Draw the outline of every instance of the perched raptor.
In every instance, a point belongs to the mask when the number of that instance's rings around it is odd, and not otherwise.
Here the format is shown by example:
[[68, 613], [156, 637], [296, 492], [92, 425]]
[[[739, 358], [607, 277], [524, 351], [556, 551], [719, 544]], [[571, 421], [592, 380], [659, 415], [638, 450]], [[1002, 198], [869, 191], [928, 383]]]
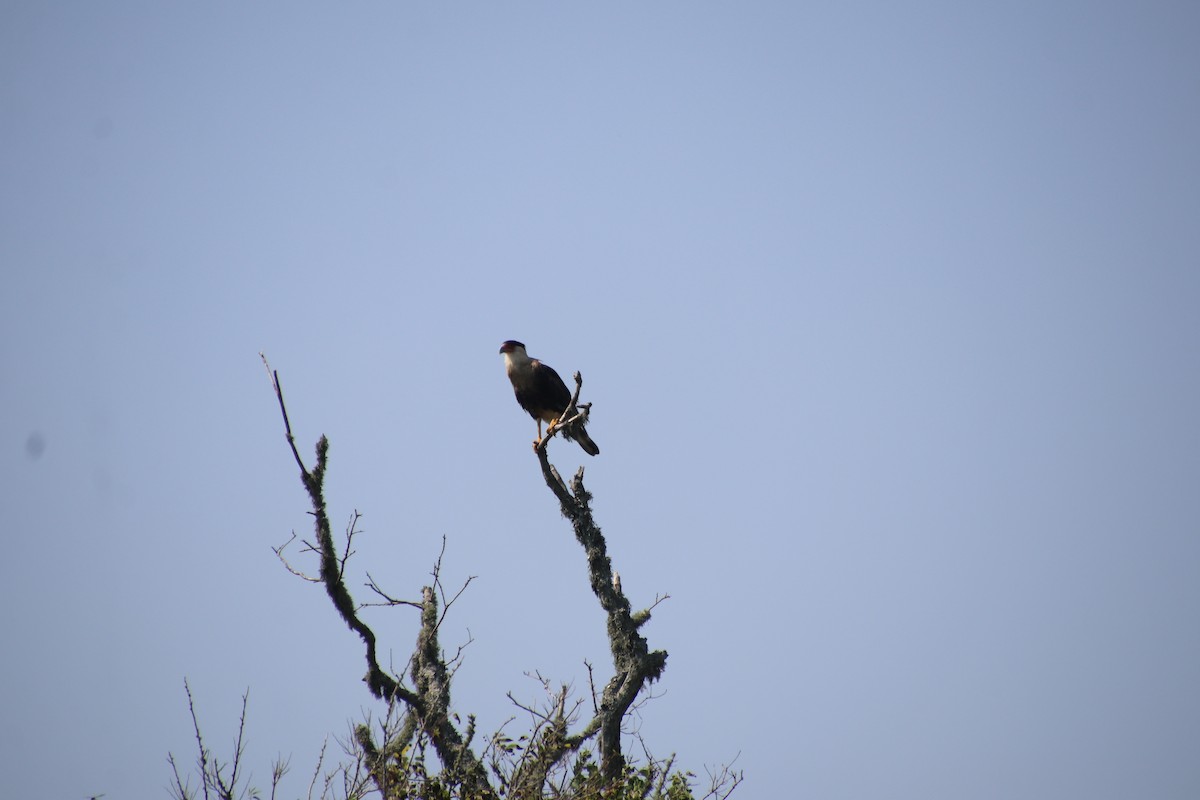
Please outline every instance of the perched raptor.
[[[539, 443], [542, 436], [541, 423], [551, 424], [563, 415], [573, 396], [554, 369], [527, 355], [525, 345], [518, 341], [508, 340], [501, 345], [499, 352], [504, 355], [506, 371], [511, 382], [519, 405], [537, 421]], [[561, 429], [564, 437], [578, 442], [585, 452], [594, 457], [600, 450], [587, 433], [581, 421]], [[575, 411], [572, 407], [568, 415], [573, 415]]]

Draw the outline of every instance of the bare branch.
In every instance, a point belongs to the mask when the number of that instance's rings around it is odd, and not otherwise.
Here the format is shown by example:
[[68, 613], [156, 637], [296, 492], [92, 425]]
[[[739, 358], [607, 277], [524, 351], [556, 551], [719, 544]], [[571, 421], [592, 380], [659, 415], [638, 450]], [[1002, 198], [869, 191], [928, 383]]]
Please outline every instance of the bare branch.
[[[237, 735], [234, 744], [234, 752], [231, 763], [222, 763], [219, 758], [210, 752], [206, 746], [200, 728], [193, 695], [186, 677], [184, 683], [198, 753], [197, 760], [201, 790], [206, 799], [210, 797], [210, 788], [220, 800], [234, 800], [248, 793], [254, 795], [256, 791], [248, 787], [240, 788], [243, 758], [245, 750], [245, 731], [248, 702], [248, 690], [243, 695]], [[179, 773], [178, 765], [173, 754], [168, 754], [168, 761], [172, 768], [174, 783], [169, 789], [170, 793], [180, 800], [189, 800], [195, 796], [190, 787], [190, 782], [185, 782]], [[274, 769], [286, 771], [286, 762], [277, 761]]]
[[270, 800], [275, 800], [280, 782], [290, 769], [290, 757], [286, 759], [279, 755], [272, 764], [272, 772]]
[[172, 797], [178, 800], [189, 800], [193, 797], [190, 787], [190, 779], [185, 783], [179, 772], [178, 765], [172, 753], [168, 753], [168, 762], [172, 769], [174, 784], [170, 789]]
[[726, 800], [744, 779], [744, 771], [732, 769], [734, 764], [740, 756], [739, 752], [727, 765], [723, 765], [715, 772], [710, 768], [706, 767], [706, 772], [710, 780], [710, 788], [699, 800]]
[[383, 598], [384, 602], [380, 603], [361, 603], [358, 608], [373, 607], [384, 607], [401, 605], [405, 605], [420, 609], [423, 607], [421, 603], [416, 601], [403, 600], [392, 597], [381, 589], [373, 577], [369, 573], [366, 573], [368, 580], [364, 585]]
[[[297, 535], [293, 531], [288, 541], [278, 547], [273, 547], [272, 550], [274, 552], [288, 572], [302, 579], [310, 582], [319, 583], [321, 578], [310, 576], [292, 567], [283, 552], [291, 543], [297, 539]], [[311, 546], [308, 547], [311, 551]]]
[[445, 600], [445, 596], [443, 593], [443, 609], [441, 617], [439, 620], [439, 627], [444, 620], [450, 608], [462, 595], [470, 584], [477, 576], [472, 575], [467, 577], [462, 585], [450, 600]]
[[[316, 765], [314, 769], [307, 796], [308, 800], [312, 800], [313, 794], [318, 778], [320, 777], [324, 762], [328, 741], [327, 737], [323, 742], [319, 753]], [[322, 796], [325, 796], [323, 791]]]
[[596, 687], [594, 679], [594, 673], [592, 664], [585, 658], [584, 663], [587, 670], [590, 695], [592, 700], [593, 714], [598, 714], [599, 710], [599, 703], [597, 698]]
[[539, 711], [534, 707], [524, 704], [517, 700], [511, 691], [507, 691], [506, 695], [510, 701], [517, 707], [526, 712], [532, 717], [543, 722], [549, 722], [551, 717], [547, 714]]
[[221, 787], [231, 799], [236, 790], [238, 775], [244, 751], [244, 736], [249, 689], [247, 689], [242, 695], [242, 705], [239, 716], [239, 726], [235, 746], [231, 773], [227, 792], [224, 786]]
[[286, 437], [296, 462], [303, 474], [308, 472], [298, 451], [283, 397], [282, 390], [277, 372], [271, 369], [264, 353], [260, 352], [260, 356], [276, 394], [285, 426]]
[[467, 632], [468, 640], [457, 647], [455, 655], [446, 661], [447, 666], [451, 677], [456, 673], [463, 663], [463, 659], [466, 649], [475, 641], [468, 628]]
[[362, 515], [355, 509], [351, 519], [347, 526], [345, 537], [345, 544], [342, 555], [339, 561], [339, 567], [338, 576], [339, 580], [344, 580], [345, 566], [348, 559], [353, 555], [352, 542], [354, 535], [358, 532], [357, 528], [357, 524]]
[[431, 574], [442, 605], [442, 611], [438, 623], [439, 629], [453, 603], [459, 598], [470, 584], [478, 576], [469, 576], [453, 597], [448, 600], [441, 579], [442, 563], [447, 545], [447, 537], [443, 534], [441, 548]]
[[208, 776], [208, 752], [204, 745], [194, 704], [194, 699], [188, 682], [185, 677], [185, 691], [187, 695], [189, 711], [193, 724], [194, 733], [196, 738], [198, 751], [198, 765], [200, 769], [202, 788], [206, 800], [209, 798], [207, 774]]
[[522, 753], [512, 774], [512, 797], [542, 797], [552, 772], [556, 770], [567, 754], [578, 748], [580, 742], [572, 742], [566, 735], [567, 726], [575, 719], [581, 701], [576, 701], [569, 712], [565, 711], [569, 687], [563, 684], [556, 690], [551, 690], [549, 680], [535, 672], [536, 678], [541, 684], [548, 697], [549, 703], [545, 712], [521, 703], [508, 693], [509, 700], [529, 714], [533, 723], [528, 745]]
[[575, 389], [568, 404], [558, 418], [548, 426], [545, 434], [534, 446], [535, 451], [544, 452], [550, 439], [561, 430], [569, 427], [579, 422], [586, 422], [590, 411], [591, 403], [577, 404], [582, 384], [582, 378], [581, 373], [577, 371], [573, 375], [576, 385]]
[[675, 754], [672, 754], [663, 765], [660, 771], [656, 787], [655, 786], [654, 796], [659, 797], [663, 796], [664, 788], [665, 784], [669, 777], [675, 760]]

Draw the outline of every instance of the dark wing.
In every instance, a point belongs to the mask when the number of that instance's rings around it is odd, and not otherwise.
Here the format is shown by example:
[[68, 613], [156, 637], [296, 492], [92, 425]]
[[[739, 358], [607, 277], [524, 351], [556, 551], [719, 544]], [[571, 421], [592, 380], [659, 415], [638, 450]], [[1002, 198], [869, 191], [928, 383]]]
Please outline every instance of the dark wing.
[[520, 405], [536, 419], [550, 420], [561, 414], [571, 400], [571, 393], [554, 369], [537, 361], [533, 361], [529, 383], [515, 389], [517, 399]]

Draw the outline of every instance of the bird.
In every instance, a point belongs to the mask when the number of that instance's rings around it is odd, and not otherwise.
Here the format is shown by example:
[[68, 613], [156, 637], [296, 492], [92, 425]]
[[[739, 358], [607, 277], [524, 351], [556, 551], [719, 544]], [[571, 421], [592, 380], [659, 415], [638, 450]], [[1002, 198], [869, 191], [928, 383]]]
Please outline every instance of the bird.
[[[542, 423], [552, 424], [567, 412], [566, 416], [574, 416], [574, 407], [568, 410], [573, 396], [566, 385], [554, 369], [527, 354], [525, 345], [519, 341], [507, 340], [501, 345], [499, 353], [503, 355], [507, 374], [512, 384], [518, 404], [538, 422], [538, 445], [542, 439]], [[577, 441], [584, 451], [592, 456], [599, 455], [599, 448], [587, 433], [583, 421], [578, 421], [561, 429], [566, 439]]]

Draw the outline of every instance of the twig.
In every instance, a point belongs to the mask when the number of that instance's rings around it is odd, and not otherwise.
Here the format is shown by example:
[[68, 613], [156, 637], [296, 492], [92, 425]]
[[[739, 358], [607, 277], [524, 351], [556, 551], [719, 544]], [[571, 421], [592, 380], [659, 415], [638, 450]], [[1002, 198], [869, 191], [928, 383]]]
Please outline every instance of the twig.
[[338, 576], [339, 580], [344, 580], [345, 568], [348, 559], [353, 555], [352, 544], [353, 537], [358, 533], [357, 524], [362, 515], [355, 509], [351, 519], [347, 526], [345, 538], [345, 545], [342, 556], [339, 561], [339, 567]]
[[529, 714], [536, 719], [545, 722], [550, 722], [552, 718], [548, 715], [538, 711], [534, 707], [526, 705], [517, 700], [510, 689], [506, 694], [509, 700], [516, 706]]
[[718, 772], [714, 773], [710, 767], [705, 768], [710, 780], [710, 789], [700, 800], [726, 800], [744, 779], [744, 771], [731, 769], [741, 755], [740, 751], [728, 764], [722, 766]]
[[361, 603], [358, 608], [373, 607], [385, 607], [401, 605], [407, 605], [418, 609], [422, 608], [422, 603], [415, 601], [403, 600], [392, 597], [381, 589], [375, 580], [368, 572], [366, 575], [368, 580], [364, 585], [383, 598], [385, 602], [381, 603]]
[[297, 464], [303, 473], [308, 473], [297, 448], [284, 401], [277, 371], [271, 369], [264, 353], [260, 352], [259, 354], [266, 369], [279, 402], [281, 412], [285, 425], [286, 437]]
[[589, 687], [593, 708], [593, 714], [599, 713], [599, 703], [597, 698], [596, 687], [594, 679], [594, 673], [592, 664], [585, 658], [584, 663], [588, 673], [588, 679]]
[[249, 688], [242, 695], [242, 706], [239, 717], [239, 726], [237, 735], [228, 791], [222, 786], [222, 790], [231, 797], [236, 789], [238, 775], [244, 750], [244, 736]]
[[467, 577], [463, 584], [455, 594], [447, 601], [443, 593], [443, 608], [441, 617], [439, 620], [439, 627], [444, 620], [450, 607], [461, 597], [471, 582], [478, 577], [473, 575]]
[[[278, 547], [272, 547], [272, 551], [274, 552], [288, 572], [302, 579], [310, 582], [319, 583], [321, 578], [310, 576], [292, 567], [282, 552], [297, 538], [297, 534], [293, 531], [288, 541]], [[302, 542], [311, 550], [314, 549], [305, 542]]]
[[316, 764], [311, 780], [307, 797], [311, 800], [317, 781], [321, 774], [328, 742], [328, 736], [323, 740]]
[[[574, 424], [579, 421], [586, 421], [591, 407], [590, 403], [579, 405], [578, 400], [582, 385], [582, 378], [581, 373], [577, 371], [573, 376], [576, 384], [575, 389], [567, 406], [557, 419], [549, 425], [544, 436], [535, 445], [535, 451], [544, 452], [549, 440], [561, 429]], [[584, 410], [572, 415], [578, 406]]]
[[279, 785], [283, 778], [290, 769], [290, 757], [285, 759], [278, 755], [272, 766], [272, 775], [270, 800], [275, 800]]
[[200, 770], [202, 787], [205, 799], [209, 798], [208, 785], [208, 752], [204, 745], [194, 705], [194, 699], [188, 682], [185, 677], [185, 689], [188, 699], [189, 711], [192, 721], [198, 749], [198, 763]]
[[655, 798], [663, 796], [665, 784], [668, 779], [676, 757], [674, 752], [662, 765], [656, 788], [654, 794]]
[[449, 677], [453, 678], [459, 668], [462, 664], [465, 650], [475, 641], [469, 629], [467, 629], [468, 640], [457, 647], [455, 655], [446, 661], [449, 672]]
[[174, 780], [174, 786], [170, 787], [172, 795], [178, 800], [189, 800], [192, 796], [190, 786], [190, 777], [185, 784], [179, 773], [178, 765], [172, 753], [168, 753], [168, 762], [171, 766]]

